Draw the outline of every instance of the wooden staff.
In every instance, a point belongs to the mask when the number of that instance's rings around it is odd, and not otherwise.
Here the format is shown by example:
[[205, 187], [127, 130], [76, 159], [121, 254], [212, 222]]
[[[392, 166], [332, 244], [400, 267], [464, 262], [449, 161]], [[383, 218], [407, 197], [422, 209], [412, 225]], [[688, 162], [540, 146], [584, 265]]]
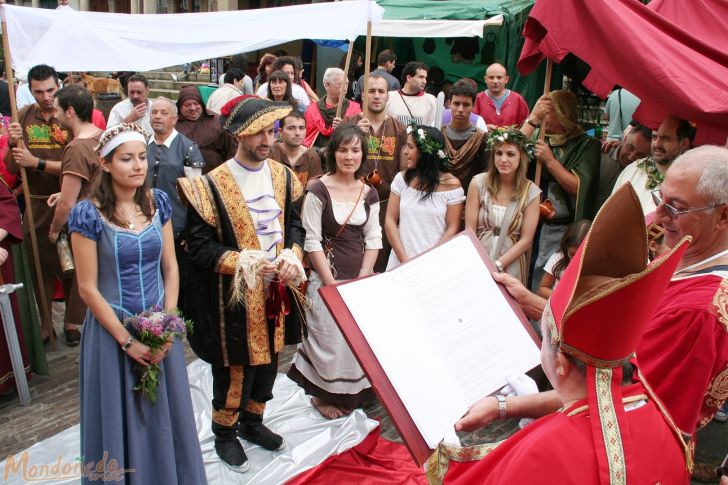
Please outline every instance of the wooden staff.
[[341, 112], [346, 93], [348, 89], [348, 76], [351, 59], [353, 50], [354, 40], [350, 40], [347, 54], [345, 62], [343, 80], [341, 88], [341, 93], [338, 101], [336, 113], [335, 117], [340, 118], [341, 116]]
[[[56, 349], [51, 316], [48, 308], [43, 276], [40, 262], [37, 238], [35, 227], [30, 194], [31, 194], [25, 167], [19, 166], [26, 209], [26, 216], [28, 221], [33, 257], [38, 285], [37, 286], [38, 294], [41, 300], [39, 305], [43, 321], [43, 326], [47, 331], [52, 351]], [[7, 26], [6, 22], [2, 20], [2, 37], [3, 49], [5, 60], [5, 69], [7, 80], [12, 122], [19, 122], [14, 86], [14, 76], [12, 67]], [[17, 142], [18, 147], [22, 148], [25, 146], [22, 139]]]
[[[547, 59], [545, 80], [544, 81], [544, 85], [543, 94], [548, 95], [550, 91], [550, 87], [553, 67], [553, 63], [551, 59]], [[534, 182], [536, 186], [540, 187], [541, 176], [542, 172], [542, 164], [540, 160], [537, 160], [537, 163], [535, 171]], [[543, 120], [539, 131], [539, 135], [538, 139], [543, 141], [545, 136], [546, 132], [545, 120]]]
[[365, 64], [364, 83], [362, 95], [363, 108], [364, 118], [368, 118], [368, 87], [370, 70], [371, 50], [372, 24], [371, 20], [368, 20], [367, 25], [367, 30], [365, 48]]

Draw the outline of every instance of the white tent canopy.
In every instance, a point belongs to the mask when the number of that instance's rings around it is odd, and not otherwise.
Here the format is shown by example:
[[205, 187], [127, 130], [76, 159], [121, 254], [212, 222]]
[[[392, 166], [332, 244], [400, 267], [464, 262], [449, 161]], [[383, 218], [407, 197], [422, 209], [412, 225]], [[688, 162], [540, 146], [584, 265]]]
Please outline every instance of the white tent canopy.
[[38, 64], [50, 64], [60, 71], [146, 71], [200, 59], [212, 58], [252, 51], [298, 39], [324, 39], [350, 40], [366, 33], [367, 19], [378, 20], [382, 18], [384, 10], [374, 2], [362, 1], [345, 1], [251, 10], [180, 14], [121, 14], [75, 11], [70, 9], [52, 10], [2, 5], [2, 17], [7, 23], [12, 62], [15, 69], [26, 69]]
[[486, 20], [381, 20], [373, 22], [372, 35], [380, 37], [409, 37], [427, 38], [460, 37], [483, 37], [485, 27], [500, 27], [503, 23], [503, 15], [497, 15]]
[[298, 39], [352, 40], [366, 33], [367, 19], [371, 19], [373, 35], [384, 37], [482, 37], [486, 26], [501, 26], [503, 19], [500, 15], [487, 20], [466, 21], [452, 20], [383, 20], [384, 9], [373, 1], [361, 0], [322, 3], [252, 10], [178, 14], [122, 14], [76, 11], [70, 8], [53, 10], [6, 5], [0, 6], [0, 13], [6, 22], [13, 65], [15, 69], [25, 70], [37, 64], [50, 64], [60, 71], [147, 71], [197, 60], [249, 52]]

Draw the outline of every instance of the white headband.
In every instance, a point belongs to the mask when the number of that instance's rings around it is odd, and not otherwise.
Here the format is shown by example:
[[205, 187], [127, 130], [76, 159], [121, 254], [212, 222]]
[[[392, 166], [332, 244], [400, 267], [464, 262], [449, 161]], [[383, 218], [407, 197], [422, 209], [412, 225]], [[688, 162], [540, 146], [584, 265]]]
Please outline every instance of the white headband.
[[100, 154], [102, 157], [106, 157], [110, 152], [122, 144], [131, 141], [140, 141], [146, 145], [146, 137], [140, 132], [132, 130], [123, 131], [112, 138], [101, 147]]

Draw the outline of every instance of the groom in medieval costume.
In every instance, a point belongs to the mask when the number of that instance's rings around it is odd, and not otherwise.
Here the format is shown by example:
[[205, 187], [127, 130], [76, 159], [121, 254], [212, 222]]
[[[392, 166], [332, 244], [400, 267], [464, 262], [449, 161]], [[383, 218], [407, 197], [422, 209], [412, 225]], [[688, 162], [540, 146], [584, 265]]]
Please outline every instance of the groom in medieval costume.
[[[639, 355], [634, 359], [635, 349], [687, 246], [688, 237], [678, 242], [672, 250], [651, 264], [647, 264], [647, 243], [641, 206], [634, 190], [628, 183], [609, 198], [596, 217], [591, 228], [546, 305], [541, 320], [542, 335], [541, 364], [562, 405], [560, 410], [542, 417], [500, 444], [463, 448], [441, 444], [429, 463], [430, 482], [461, 483], [498, 484], [555, 483], [589, 485], [615, 485], [637, 483], [685, 484], [689, 482], [690, 452], [681, 433], [637, 367]], [[499, 416], [503, 418], [510, 416], [509, 400], [497, 395]], [[468, 413], [478, 412], [476, 403]]]
[[299, 343], [304, 335], [290, 288], [305, 280], [301, 259], [305, 232], [294, 204], [302, 195], [303, 189], [294, 173], [287, 167], [268, 158], [273, 142], [274, 122], [288, 115], [292, 108], [288, 103], [275, 102], [251, 96], [242, 96], [228, 102], [222, 109], [224, 128], [234, 136], [238, 144], [236, 156], [202, 177], [178, 179], [181, 197], [188, 205], [187, 241], [190, 263], [186, 308], [188, 317], [195, 322], [195, 329], [189, 337], [191, 346], [198, 356], [211, 364], [213, 377], [212, 424], [217, 455], [233, 470], [243, 472], [249, 468], [248, 461], [238, 436], [269, 450], [278, 450], [286, 446], [283, 438], [262, 425], [265, 403], [270, 400], [277, 371], [278, 354], [286, 344]]

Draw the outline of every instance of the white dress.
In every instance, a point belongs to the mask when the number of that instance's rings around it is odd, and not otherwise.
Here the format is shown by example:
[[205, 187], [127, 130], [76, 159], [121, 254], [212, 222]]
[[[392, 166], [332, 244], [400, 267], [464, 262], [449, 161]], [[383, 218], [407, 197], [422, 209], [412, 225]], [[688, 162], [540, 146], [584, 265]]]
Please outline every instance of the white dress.
[[[446, 213], [449, 206], [465, 203], [465, 191], [460, 187], [456, 189], [432, 193], [430, 197], [422, 200], [422, 192], [407, 185], [403, 177], [403, 173], [399, 172], [395, 177], [391, 185], [391, 192], [400, 197], [399, 218], [398, 231], [405, 253], [411, 258], [435, 246], [446, 230]], [[387, 270], [397, 267], [400, 263], [393, 250], [387, 265]]]

